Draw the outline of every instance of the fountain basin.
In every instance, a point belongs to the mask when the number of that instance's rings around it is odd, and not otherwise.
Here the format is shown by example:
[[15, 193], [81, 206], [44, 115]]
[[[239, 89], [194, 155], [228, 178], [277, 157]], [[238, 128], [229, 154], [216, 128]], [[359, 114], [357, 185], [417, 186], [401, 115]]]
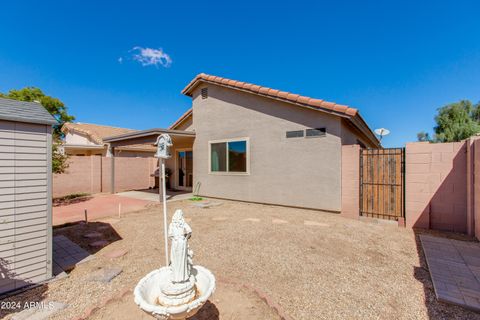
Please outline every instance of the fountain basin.
[[200, 309], [213, 293], [215, 289], [215, 278], [209, 270], [201, 266], [192, 266], [192, 274], [195, 278], [196, 296], [192, 301], [181, 305], [173, 306], [165, 306], [158, 303], [159, 296], [162, 295], [162, 285], [169, 282], [171, 271], [169, 267], [165, 267], [152, 271], [139, 281], [134, 291], [135, 302], [142, 310], [158, 319], [166, 320], [169, 319], [185, 319], [195, 314]]

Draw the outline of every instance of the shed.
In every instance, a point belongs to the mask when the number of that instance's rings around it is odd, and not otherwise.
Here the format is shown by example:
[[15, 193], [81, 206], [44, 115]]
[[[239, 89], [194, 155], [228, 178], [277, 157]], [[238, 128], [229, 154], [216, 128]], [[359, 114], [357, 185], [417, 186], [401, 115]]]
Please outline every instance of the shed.
[[0, 294], [49, 279], [52, 275], [52, 226], [51, 183], [52, 125], [58, 123], [40, 103], [19, 101], [8, 99], [0, 98]]

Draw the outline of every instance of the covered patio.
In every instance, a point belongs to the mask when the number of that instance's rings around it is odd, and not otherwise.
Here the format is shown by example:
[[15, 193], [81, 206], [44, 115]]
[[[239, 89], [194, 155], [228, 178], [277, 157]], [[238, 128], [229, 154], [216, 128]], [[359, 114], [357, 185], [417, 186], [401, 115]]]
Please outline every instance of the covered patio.
[[[105, 138], [104, 141], [110, 145], [110, 151], [112, 155], [110, 168], [111, 172], [111, 193], [116, 193], [115, 160], [115, 149], [132, 145], [147, 144], [154, 145], [158, 137], [163, 134], [167, 134], [171, 137], [173, 144], [171, 151], [172, 157], [164, 162], [168, 176], [167, 181], [167, 188], [174, 191], [189, 192], [193, 191], [193, 145], [195, 138], [195, 132], [191, 131], [163, 129], [161, 128], [154, 128]], [[158, 179], [158, 167], [152, 174]]]

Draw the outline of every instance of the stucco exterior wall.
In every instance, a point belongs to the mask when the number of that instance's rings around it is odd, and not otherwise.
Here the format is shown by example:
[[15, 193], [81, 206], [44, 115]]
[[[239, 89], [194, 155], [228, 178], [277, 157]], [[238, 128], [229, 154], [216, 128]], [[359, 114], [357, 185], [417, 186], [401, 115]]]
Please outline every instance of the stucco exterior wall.
[[93, 145], [98, 145], [92, 141], [85, 135], [84, 135], [77, 133], [68, 132], [65, 136], [65, 142], [66, 144], [79, 145], [88, 145], [92, 146]]
[[342, 145], [352, 145], [359, 144], [360, 141], [363, 144], [362, 147], [371, 148], [376, 148], [376, 146], [370, 142], [369, 141], [358, 129], [356, 129], [350, 124], [347, 122], [348, 121], [343, 119], [341, 122], [341, 129]]
[[[335, 211], [341, 211], [341, 122], [338, 117], [312, 110], [304, 109], [285, 103], [238, 91], [211, 85], [209, 89], [208, 98], [203, 100], [199, 95], [201, 85], [194, 92], [192, 99], [196, 136], [193, 149], [194, 161], [194, 186], [198, 181], [201, 185], [199, 195], [257, 202], [321, 209]], [[249, 138], [250, 148], [250, 171], [249, 175], [209, 174], [208, 141], [244, 137]], [[286, 131], [307, 129], [308, 128], [327, 127], [326, 137], [306, 138], [286, 138]]]
[[175, 126], [175, 130], [181, 130], [190, 131], [194, 131], [193, 118], [191, 114], [187, 119], [186, 119], [180, 124], [176, 127]]

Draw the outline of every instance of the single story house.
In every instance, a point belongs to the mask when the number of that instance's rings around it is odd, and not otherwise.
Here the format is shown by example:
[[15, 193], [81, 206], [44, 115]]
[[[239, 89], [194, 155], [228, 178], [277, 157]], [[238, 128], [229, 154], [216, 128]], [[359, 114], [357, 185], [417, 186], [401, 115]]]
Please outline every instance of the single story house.
[[[103, 141], [104, 138], [110, 136], [136, 132], [137, 130], [94, 124], [76, 122], [78, 123], [65, 123], [61, 129], [65, 136], [64, 139], [63, 149], [66, 155], [81, 156], [85, 156], [98, 155], [110, 157], [111, 155], [108, 144]], [[138, 145], [132, 145], [121, 148], [117, 148], [116, 152], [116, 156], [129, 157], [153, 157], [156, 150], [151, 144], [140, 144]]]
[[368, 148], [381, 148], [380, 142], [356, 109], [347, 106], [247, 83], [201, 73], [197, 76], [183, 89], [182, 93], [192, 98], [192, 107], [167, 129], [152, 129], [123, 134], [103, 139], [114, 149], [141, 143], [153, 143], [160, 133], [169, 133], [173, 141], [172, 157], [165, 165], [173, 171], [171, 182], [175, 188], [190, 190], [193, 186], [201, 196], [319, 209], [337, 212], [341, 211], [341, 179], [342, 145], [358, 145]]

